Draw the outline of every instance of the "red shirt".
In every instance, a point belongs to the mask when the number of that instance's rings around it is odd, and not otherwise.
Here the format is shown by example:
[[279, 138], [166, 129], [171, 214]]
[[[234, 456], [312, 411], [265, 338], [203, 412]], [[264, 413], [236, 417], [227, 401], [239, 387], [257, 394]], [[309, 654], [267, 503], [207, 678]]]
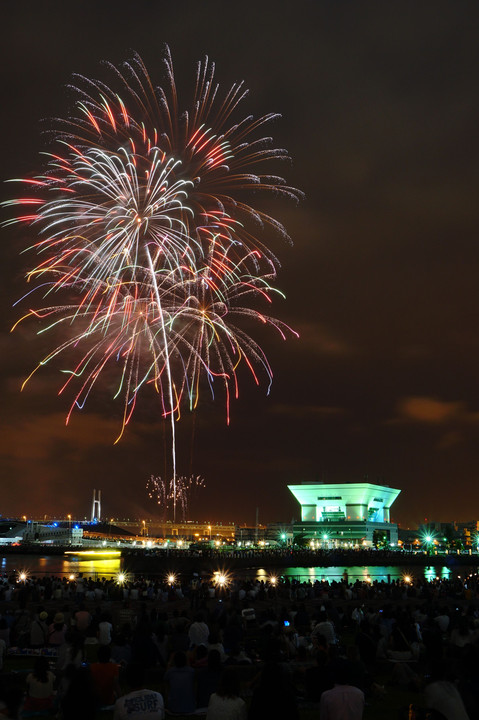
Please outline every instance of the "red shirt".
[[114, 663], [109, 662], [105, 663], [94, 663], [90, 665], [90, 669], [96, 693], [102, 705], [112, 705], [115, 701], [115, 693], [116, 685], [115, 681], [119, 676], [119, 666]]

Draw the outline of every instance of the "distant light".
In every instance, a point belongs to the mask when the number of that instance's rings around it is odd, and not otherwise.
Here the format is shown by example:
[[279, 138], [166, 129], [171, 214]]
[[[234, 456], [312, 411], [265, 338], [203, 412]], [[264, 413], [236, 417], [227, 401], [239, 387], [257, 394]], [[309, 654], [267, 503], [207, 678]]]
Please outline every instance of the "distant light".
[[223, 588], [227, 587], [230, 583], [230, 576], [226, 572], [222, 571], [215, 571], [214, 574], [213, 580], [218, 587]]
[[279, 579], [275, 576], [271, 576], [269, 579], [270, 584], [273, 586], [275, 586], [277, 584], [278, 580]]
[[54, 522], [53, 525], [53, 527], [58, 527], [58, 523]]
[[176, 582], [176, 575], [174, 574], [169, 574], [167, 580], [170, 585], [174, 585]]

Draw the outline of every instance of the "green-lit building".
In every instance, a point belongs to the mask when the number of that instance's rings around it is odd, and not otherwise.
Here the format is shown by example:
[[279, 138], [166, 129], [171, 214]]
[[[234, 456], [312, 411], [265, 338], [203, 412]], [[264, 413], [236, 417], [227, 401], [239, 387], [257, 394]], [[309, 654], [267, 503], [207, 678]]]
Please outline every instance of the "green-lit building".
[[366, 482], [356, 483], [305, 483], [289, 485], [289, 489], [301, 505], [301, 522], [294, 524], [294, 534], [302, 534], [322, 547], [333, 547], [357, 545], [372, 546], [374, 532], [378, 531], [381, 538], [392, 546], [398, 545], [398, 525], [390, 522], [390, 508], [401, 491], [384, 485], [379, 485]]

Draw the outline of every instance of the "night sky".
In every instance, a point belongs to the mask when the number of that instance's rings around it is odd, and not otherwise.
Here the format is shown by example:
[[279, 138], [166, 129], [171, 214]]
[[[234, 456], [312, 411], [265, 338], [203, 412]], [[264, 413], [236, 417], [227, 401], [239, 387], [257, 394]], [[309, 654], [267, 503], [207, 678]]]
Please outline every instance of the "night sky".
[[[283, 117], [268, 128], [277, 146], [289, 149], [293, 163], [271, 168], [306, 193], [302, 203], [272, 202], [267, 208], [284, 222], [293, 239], [292, 247], [277, 237], [272, 244], [282, 266], [277, 284], [287, 295], [275, 304], [274, 313], [299, 331], [300, 340], [281, 341], [272, 330], [255, 329], [255, 336], [267, 353], [275, 374], [271, 394], [243, 374], [239, 401], [233, 402], [229, 428], [221, 395], [214, 402], [206, 396], [194, 416], [185, 411], [177, 425], [179, 472], [204, 476], [207, 485], [191, 500], [189, 517], [195, 520], [253, 523], [258, 506], [260, 522], [298, 518], [300, 508], [285, 486], [303, 481], [378, 481], [402, 489], [391, 518], [409, 527], [425, 520], [467, 520], [479, 517], [479, 241], [479, 56], [477, 3], [458, 0], [349, 2], [339, 0], [158, 2], [90, 2], [14, 2], [2, 8], [1, 79], [1, 179], [28, 176], [42, 170], [42, 120], [68, 114], [71, 73], [102, 78], [101, 60], [118, 63], [139, 51], [155, 81], [162, 79], [159, 60], [164, 42], [171, 47], [178, 89], [187, 100], [197, 61], [206, 54], [217, 63], [217, 78], [224, 89], [242, 78], [251, 92], [237, 117], [279, 112]], [[36, 258], [20, 252], [32, 242], [31, 230], [16, 227], [2, 230], [0, 357], [1, 390], [0, 441], [1, 514], [89, 516], [93, 488], [102, 488], [104, 516], [154, 517], [156, 510], [144, 487], [150, 474], [164, 475], [168, 436], [154, 396], [139, 396], [138, 411], [120, 444], [112, 445], [119, 431], [122, 406], [101, 382], [90, 403], [64, 427], [69, 397], [56, 397], [63, 375], [45, 367], [20, 394], [20, 385], [51, 346], [48, 335], [37, 339], [33, 322], [9, 334], [21, 311], [11, 306], [26, 290], [24, 275]], [[15, 188], [2, 184], [2, 197], [13, 197]]]

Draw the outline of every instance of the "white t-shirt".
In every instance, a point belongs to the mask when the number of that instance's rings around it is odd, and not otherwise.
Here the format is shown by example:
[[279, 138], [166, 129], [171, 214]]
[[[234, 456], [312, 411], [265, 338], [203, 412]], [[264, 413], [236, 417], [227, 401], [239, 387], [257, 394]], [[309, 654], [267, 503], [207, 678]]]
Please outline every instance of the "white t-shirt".
[[247, 716], [246, 704], [242, 698], [238, 697], [234, 698], [222, 697], [214, 693], [210, 697], [210, 699], [207, 711], [206, 720], [246, 720]]
[[435, 681], [426, 686], [425, 691], [425, 699], [427, 707], [438, 711], [444, 715], [448, 720], [468, 720], [468, 716], [461, 697], [458, 690], [455, 685], [447, 681]]
[[345, 685], [335, 685], [335, 687], [322, 693], [320, 701], [320, 716], [321, 720], [338, 720], [339, 717], [342, 720], [362, 720], [365, 701], [364, 693], [359, 689], [353, 686]]
[[114, 713], [114, 720], [163, 720], [165, 715], [163, 698], [160, 693], [147, 689], [141, 689], [130, 693], [118, 699], [115, 704]]
[[99, 623], [98, 640], [100, 645], [109, 645], [111, 642], [112, 624], [107, 621], [103, 621]]
[[193, 645], [197, 646], [202, 644], [207, 645], [209, 636], [209, 629], [206, 623], [197, 621], [194, 621], [190, 627], [188, 634], [191, 646]]

